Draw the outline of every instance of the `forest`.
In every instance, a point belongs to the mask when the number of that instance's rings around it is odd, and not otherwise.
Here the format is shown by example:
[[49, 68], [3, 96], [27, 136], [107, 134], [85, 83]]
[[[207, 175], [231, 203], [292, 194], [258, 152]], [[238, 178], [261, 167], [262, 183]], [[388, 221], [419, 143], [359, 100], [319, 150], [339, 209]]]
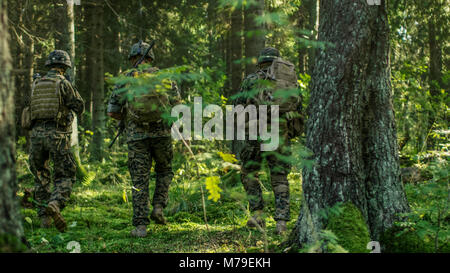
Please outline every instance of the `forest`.
[[[449, 128], [450, 44], [449, 40], [450, 4], [448, 0], [186, 0], [37, 0], [0, 0], [0, 252], [57, 253], [340, 253], [450, 253], [450, 229]], [[277, 49], [282, 58], [295, 67], [299, 114], [303, 117], [303, 130], [288, 140], [289, 154], [275, 152], [263, 155], [256, 174], [247, 174], [242, 151], [249, 142], [220, 137], [212, 139], [173, 137], [166, 148], [152, 150], [147, 175], [149, 192], [144, 207], [153, 209], [151, 220], [142, 231], [147, 236], [133, 236], [137, 198], [146, 192], [136, 188], [136, 149], [130, 141], [130, 126], [114, 141], [119, 130], [119, 122], [109, 114], [112, 97], [120, 86], [137, 84], [132, 97], [152, 89], [177, 89], [180, 103], [195, 111], [214, 105], [223, 110], [241, 99], [248, 76], [258, 71], [262, 49], [268, 47]], [[60, 214], [65, 220], [65, 229], [62, 233], [54, 216], [54, 226], [46, 227], [40, 209], [47, 213], [51, 205], [39, 202], [38, 184], [42, 182], [42, 171], [36, 171], [31, 154], [39, 147], [36, 122], [31, 128], [23, 128], [24, 108], [33, 106], [32, 98], [40, 78], [47, 74], [53, 50], [65, 50], [72, 64], [65, 72], [65, 80], [83, 99], [84, 113], [74, 115], [70, 134], [65, 135], [68, 157], [57, 157], [53, 147], [48, 147], [51, 160], [41, 162], [52, 178], [69, 171], [72, 163], [76, 168], [75, 178]], [[156, 78], [170, 79], [172, 84], [160, 86], [140, 77], [124, 77], [132, 68], [130, 48], [141, 41], [149, 44], [154, 41], [151, 65], [159, 68]], [[168, 173], [173, 172], [166, 202], [162, 208], [166, 223], [161, 225], [152, 217], [156, 207], [153, 193], [161, 190], [161, 162], [174, 149]], [[256, 182], [264, 207], [257, 217], [247, 181]], [[275, 161], [288, 166], [287, 181], [281, 186]], [[287, 201], [287, 219], [280, 219], [280, 205]], [[203, 113], [199, 127], [211, 120]], [[155, 141], [155, 147], [163, 147], [163, 141]], [[56, 180], [50, 178], [52, 187], [57, 189]], [[194, 121], [191, 129], [196, 130], [198, 122]]]

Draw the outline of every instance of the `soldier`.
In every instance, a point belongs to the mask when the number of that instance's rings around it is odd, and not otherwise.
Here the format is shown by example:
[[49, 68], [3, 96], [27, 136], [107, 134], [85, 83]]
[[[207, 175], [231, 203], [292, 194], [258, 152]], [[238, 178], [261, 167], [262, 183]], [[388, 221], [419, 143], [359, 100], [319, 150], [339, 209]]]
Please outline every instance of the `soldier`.
[[[161, 98], [155, 99], [155, 93], [152, 87], [148, 87], [148, 93], [135, 96], [130, 100], [126, 99], [129, 87], [125, 93], [118, 90], [124, 86], [117, 86], [110, 99], [107, 110], [109, 116], [115, 119], [124, 121], [127, 134], [128, 152], [128, 164], [133, 184], [132, 196], [133, 208], [133, 218], [132, 223], [136, 228], [130, 234], [135, 237], [146, 237], [147, 233], [146, 228], [150, 221], [148, 217], [149, 211], [148, 201], [149, 197], [149, 177], [153, 159], [155, 161], [156, 185], [153, 197], [153, 209], [150, 218], [158, 224], [167, 224], [163, 214], [163, 209], [167, 206], [169, 189], [173, 176], [171, 161], [173, 157], [171, 133], [169, 123], [161, 117], [161, 107], [177, 104], [179, 97], [178, 88], [174, 82], [170, 81], [169, 94], [160, 91]], [[142, 65], [151, 64], [156, 57], [151, 49], [138, 68], [133, 70], [126, 76], [138, 77], [155, 73], [159, 70], [153, 66], [142, 71]], [[141, 42], [133, 45], [128, 58], [131, 65], [135, 65], [148, 50], [149, 44]]]
[[[84, 113], [84, 102], [79, 93], [64, 76], [66, 70], [72, 66], [68, 53], [61, 50], [52, 51], [44, 65], [50, 69], [44, 77], [37, 77], [33, 83], [30, 106], [31, 122], [31, 137], [30, 166], [35, 178], [35, 199], [39, 205], [38, 210], [42, 226], [46, 228], [51, 227], [51, 219], [58, 230], [62, 232], [66, 229], [66, 223], [61, 213], [70, 197], [72, 186], [75, 181], [76, 171], [76, 164], [71, 149], [71, 143], [72, 123], [75, 116]], [[50, 158], [54, 165], [54, 189], [50, 191], [51, 181], [49, 163]]]
[[[261, 142], [248, 140], [243, 142], [242, 148], [240, 152], [240, 158], [242, 166], [241, 171], [241, 178], [245, 189], [249, 198], [249, 206], [253, 216], [247, 221], [248, 227], [265, 226], [265, 222], [262, 216], [264, 206], [260, 184], [258, 177], [258, 172], [261, 168], [262, 159], [266, 158], [271, 171], [270, 172], [271, 182], [275, 197], [275, 210], [276, 230], [279, 235], [286, 231], [286, 224], [290, 219], [289, 188], [287, 176], [290, 171], [291, 165], [285, 159], [291, 155], [290, 148], [290, 138], [300, 135], [301, 127], [303, 121], [300, 115], [301, 100], [299, 95], [292, 97], [286, 101], [275, 101], [274, 94], [277, 89], [298, 89], [297, 76], [296, 77], [294, 66], [290, 63], [281, 59], [279, 51], [274, 48], [269, 47], [262, 50], [258, 58], [258, 69], [255, 73], [248, 75], [241, 85], [240, 95], [236, 100], [236, 104], [275, 104], [280, 106], [280, 142], [279, 147], [275, 152], [267, 153], [261, 151], [260, 146]], [[272, 82], [274, 90], [270, 90], [269, 85], [260, 83], [265, 81]], [[257, 95], [250, 95], [255, 93], [257, 89]], [[279, 157], [275, 154], [282, 155]]]

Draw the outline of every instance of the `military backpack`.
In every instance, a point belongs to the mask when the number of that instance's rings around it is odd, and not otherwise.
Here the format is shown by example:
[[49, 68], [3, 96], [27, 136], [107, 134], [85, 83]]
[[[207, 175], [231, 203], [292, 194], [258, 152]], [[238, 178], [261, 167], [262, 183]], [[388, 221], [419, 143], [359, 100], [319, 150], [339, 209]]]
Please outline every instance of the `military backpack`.
[[[172, 88], [171, 81], [167, 82], [163, 80], [163, 82], [156, 84], [151, 88], [147, 89], [145, 93], [134, 95], [132, 99], [128, 103], [128, 108], [127, 117], [131, 120], [139, 124], [143, 124], [144, 125], [150, 123], [158, 122], [162, 120], [162, 116], [166, 108], [168, 108], [170, 104], [169, 97], [167, 93], [168, 89]], [[141, 73], [134, 72], [131, 76], [138, 76], [142, 74], [146, 76], [153, 77], [158, 70], [157, 68], [152, 67]]]
[[301, 114], [301, 96], [297, 76], [295, 69], [295, 65], [279, 57], [273, 60], [271, 65], [265, 70], [258, 74], [263, 75], [262, 80], [266, 80], [263, 83], [259, 84], [260, 91], [258, 92], [257, 99], [258, 104], [277, 105], [279, 106], [279, 113], [287, 120], [289, 131], [289, 136], [292, 138], [301, 135], [303, 128], [303, 118]]
[[29, 124], [23, 124], [32, 126], [30, 125], [36, 120], [54, 120], [60, 128], [64, 128], [70, 125], [67, 120], [67, 116], [70, 111], [64, 104], [60, 88], [63, 81], [65, 81], [65, 77], [61, 75], [57, 75], [56, 77], [43, 77], [35, 80], [33, 84], [31, 96], [31, 102], [29, 110], [30, 120]]
[[62, 99], [60, 89], [61, 83], [65, 77], [62, 76], [58, 76], [54, 78], [52, 77], [44, 77], [35, 81], [33, 84], [31, 96], [31, 121], [39, 119], [46, 120], [56, 120], [61, 109]]

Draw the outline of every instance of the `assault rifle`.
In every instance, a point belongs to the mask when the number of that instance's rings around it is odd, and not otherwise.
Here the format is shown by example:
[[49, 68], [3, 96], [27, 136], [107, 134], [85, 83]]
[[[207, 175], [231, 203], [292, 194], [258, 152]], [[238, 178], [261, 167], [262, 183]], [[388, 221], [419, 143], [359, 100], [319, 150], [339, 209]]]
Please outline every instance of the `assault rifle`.
[[[123, 119], [119, 121], [117, 128], [118, 128], [118, 132], [113, 140], [109, 146], [109, 149], [113, 146], [117, 139], [123, 132], [125, 129], [125, 125], [124, 118], [121, 118]], [[155, 44], [155, 40], [153, 40], [150, 44], [148, 48], [145, 52], [140, 58], [133, 66], [133, 68], [137, 68], [145, 59]], [[141, 39], [139, 42], [139, 44], [140, 46], [143, 42]]]
[[114, 144], [119, 136], [122, 134], [125, 129], [125, 124], [123, 114], [122, 116], [122, 120], [120, 120], [117, 126], [118, 132], [111, 143], [108, 148], [111, 149]]

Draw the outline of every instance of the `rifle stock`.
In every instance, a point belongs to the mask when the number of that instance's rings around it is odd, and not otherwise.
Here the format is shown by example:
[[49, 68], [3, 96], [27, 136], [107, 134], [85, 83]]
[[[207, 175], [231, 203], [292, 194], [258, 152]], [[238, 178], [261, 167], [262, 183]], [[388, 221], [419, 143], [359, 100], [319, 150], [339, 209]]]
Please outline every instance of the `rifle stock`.
[[114, 144], [119, 136], [122, 134], [125, 128], [125, 125], [123, 120], [120, 120], [117, 127], [118, 127], [118, 132], [111, 143], [108, 148], [111, 149]]

